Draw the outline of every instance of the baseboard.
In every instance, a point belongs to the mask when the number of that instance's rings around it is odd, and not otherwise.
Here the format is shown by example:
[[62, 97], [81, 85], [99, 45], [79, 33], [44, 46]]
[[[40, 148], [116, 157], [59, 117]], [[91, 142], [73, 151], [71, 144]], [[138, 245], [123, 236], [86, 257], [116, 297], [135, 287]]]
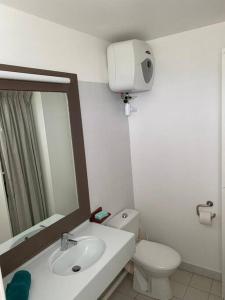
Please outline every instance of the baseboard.
[[216, 280], [220, 280], [222, 279], [222, 275], [221, 272], [219, 272], [205, 268], [203, 268], [199, 266], [194, 265], [184, 262], [182, 262], [179, 268], [186, 271], [195, 273], [199, 275], [202, 275], [209, 278]]

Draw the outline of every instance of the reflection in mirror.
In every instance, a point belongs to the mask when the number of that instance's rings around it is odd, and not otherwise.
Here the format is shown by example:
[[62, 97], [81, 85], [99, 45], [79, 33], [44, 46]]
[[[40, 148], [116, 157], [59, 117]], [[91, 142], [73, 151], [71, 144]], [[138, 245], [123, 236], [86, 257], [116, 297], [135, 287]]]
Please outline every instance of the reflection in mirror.
[[70, 123], [68, 102], [66, 93], [46, 92], [6, 91], [0, 91], [0, 229], [0, 255], [77, 209], [79, 205], [77, 191]]

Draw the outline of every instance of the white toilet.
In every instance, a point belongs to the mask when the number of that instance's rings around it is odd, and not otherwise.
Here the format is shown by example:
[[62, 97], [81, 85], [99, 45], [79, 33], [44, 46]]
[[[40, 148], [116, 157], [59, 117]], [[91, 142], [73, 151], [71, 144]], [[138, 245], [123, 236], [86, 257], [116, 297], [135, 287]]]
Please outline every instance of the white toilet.
[[138, 241], [139, 225], [139, 212], [131, 209], [125, 209], [110, 219], [106, 224], [109, 226], [134, 233], [137, 241], [136, 248], [136, 252], [133, 258], [134, 266], [134, 279], [133, 286], [136, 291], [152, 298], [163, 300], [170, 300], [173, 296], [170, 284], [169, 277], [177, 268], [181, 262], [181, 258], [179, 254], [171, 248], [162, 244], [144, 240]]

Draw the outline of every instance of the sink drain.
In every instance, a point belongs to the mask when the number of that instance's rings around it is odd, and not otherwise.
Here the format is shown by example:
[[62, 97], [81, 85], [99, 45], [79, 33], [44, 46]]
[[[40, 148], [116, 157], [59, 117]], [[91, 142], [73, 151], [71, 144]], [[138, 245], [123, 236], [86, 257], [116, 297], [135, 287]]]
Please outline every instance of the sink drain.
[[80, 266], [76, 265], [77, 266], [73, 266], [72, 269], [73, 272], [79, 272], [81, 268]]

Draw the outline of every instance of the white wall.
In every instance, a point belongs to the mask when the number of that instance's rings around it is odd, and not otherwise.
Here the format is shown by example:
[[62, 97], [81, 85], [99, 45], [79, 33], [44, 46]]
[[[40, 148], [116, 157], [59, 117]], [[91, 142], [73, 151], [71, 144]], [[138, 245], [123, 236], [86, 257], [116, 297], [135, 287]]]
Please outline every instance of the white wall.
[[63, 215], [67, 215], [79, 207], [77, 192], [73, 154], [70, 123], [69, 122], [69, 114], [66, 94], [61, 93], [33, 92], [32, 105], [38, 140], [43, 177], [45, 184], [45, 189], [48, 202], [48, 206], [50, 215], [57, 213]]
[[126, 207], [133, 208], [133, 192], [131, 168], [130, 146], [128, 122], [124, 114], [124, 107], [118, 96], [114, 93], [110, 92], [107, 84], [95, 83], [79, 82], [79, 90], [81, 101], [81, 107], [83, 122], [85, 148], [88, 172], [89, 185], [89, 189], [92, 211], [100, 206], [114, 214]]
[[41, 92], [33, 92], [32, 97], [32, 108], [36, 130], [37, 137], [39, 148], [40, 158], [41, 162], [43, 179], [45, 184], [45, 191], [48, 202], [48, 208], [50, 215], [54, 214], [55, 212], [55, 206], [53, 186], [51, 170], [49, 154], [48, 148], [47, 137], [45, 126], [45, 122], [44, 117], [42, 101]]
[[56, 92], [56, 93], [41, 92], [43, 111], [45, 125], [45, 129], [47, 140], [52, 182], [55, 208], [54, 214], [55, 213], [63, 215], [67, 215], [79, 207], [77, 192], [75, 170], [73, 154], [72, 141], [70, 123], [68, 106], [68, 102], [66, 94]]
[[[167, 244], [175, 248], [181, 253], [183, 261], [216, 271], [221, 270], [220, 251], [221, 244], [220, 175], [221, 164], [220, 159], [220, 110], [221, 48], [225, 46], [225, 23], [219, 24], [154, 40], [149, 42], [152, 47], [156, 62], [155, 71], [155, 79], [152, 91], [139, 96], [135, 102], [139, 111], [130, 118], [131, 151], [133, 175], [135, 205], [141, 212], [144, 225], [152, 240]], [[201, 225], [198, 221], [195, 209], [197, 204], [204, 203], [208, 200], [212, 200], [215, 205], [214, 210], [218, 216], [211, 227]]]
[[107, 76], [105, 52], [108, 42], [102, 40], [48, 21], [19, 11], [0, 4], [0, 36], [2, 37], [0, 53], [0, 63], [32, 67], [70, 72], [78, 74], [79, 80], [99, 82], [107, 82]]
[[[122, 113], [121, 103], [114, 94], [110, 92], [107, 86], [102, 82], [107, 82], [106, 49], [108, 42], [102, 40], [42, 19], [27, 14], [0, 4], [0, 34], [1, 38], [0, 57], [1, 63], [71, 72], [78, 74], [80, 91], [80, 98], [82, 109], [82, 114], [87, 160], [87, 168], [90, 191], [90, 202], [93, 209], [102, 204], [104, 208], [116, 212], [120, 209], [133, 206], [133, 192], [131, 174], [131, 166], [129, 144], [129, 132], [127, 120]], [[103, 130], [92, 136], [92, 131], [94, 128]], [[94, 161], [91, 153], [98, 151], [98, 155], [94, 156]], [[100, 133], [108, 134], [103, 137]], [[107, 126], [104, 132], [105, 123]], [[83, 81], [88, 81], [87, 85]], [[119, 156], [117, 160], [117, 153]]]

